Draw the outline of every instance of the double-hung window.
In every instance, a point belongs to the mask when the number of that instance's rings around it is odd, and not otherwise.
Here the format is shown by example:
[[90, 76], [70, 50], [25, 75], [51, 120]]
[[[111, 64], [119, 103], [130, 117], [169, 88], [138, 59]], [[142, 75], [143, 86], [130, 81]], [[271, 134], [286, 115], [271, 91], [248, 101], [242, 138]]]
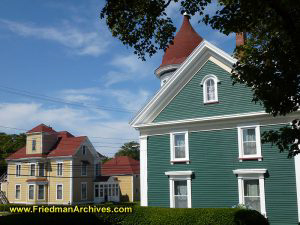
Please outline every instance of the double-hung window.
[[194, 173], [191, 171], [168, 171], [170, 172], [165, 172], [165, 175], [169, 176], [170, 199], [170, 207], [173, 208], [191, 208], [192, 204], [191, 193], [191, 175]]
[[56, 187], [56, 199], [58, 200], [62, 200], [63, 198], [63, 185], [61, 184], [57, 184]]
[[36, 140], [34, 138], [32, 141], [32, 150], [33, 152], [36, 151]]
[[28, 199], [30, 200], [34, 200], [34, 184], [29, 184], [28, 187]]
[[81, 200], [86, 200], [87, 198], [87, 184], [88, 183], [84, 182], [82, 183], [81, 184]]
[[170, 136], [171, 155], [171, 163], [178, 162], [188, 162], [189, 160], [189, 148], [188, 133], [187, 131], [185, 132], [179, 132], [171, 133]]
[[36, 165], [37, 164], [33, 163], [31, 164], [30, 165], [30, 176], [35, 176], [35, 171]]
[[20, 184], [16, 184], [15, 187], [15, 199], [19, 200], [21, 197], [21, 185]]
[[239, 153], [239, 158], [242, 162], [243, 159], [255, 159], [262, 160], [261, 149], [260, 126], [259, 125], [255, 125], [253, 126], [244, 126], [238, 127], [238, 133]]
[[22, 165], [18, 164], [16, 166], [16, 177], [19, 177], [21, 174], [21, 166]]
[[38, 200], [44, 200], [45, 198], [45, 185], [38, 185]]
[[82, 161], [81, 168], [81, 176], [87, 176], [87, 163], [83, 162]]
[[57, 176], [62, 176], [63, 174], [63, 163], [62, 162], [58, 162], [57, 165]]
[[45, 176], [45, 164], [43, 163], [39, 163], [39, 176], [41, 177]]
[[264, 177], [265, 172], [266, 174], [266, 169], [236, 169], [238, 170], [233, 170], [233, 173], [237, 175], [238, 179], [239, 200], [239, 204], [242, 204], [249, 208], [257, 211], [266, 216], [265, 196]]

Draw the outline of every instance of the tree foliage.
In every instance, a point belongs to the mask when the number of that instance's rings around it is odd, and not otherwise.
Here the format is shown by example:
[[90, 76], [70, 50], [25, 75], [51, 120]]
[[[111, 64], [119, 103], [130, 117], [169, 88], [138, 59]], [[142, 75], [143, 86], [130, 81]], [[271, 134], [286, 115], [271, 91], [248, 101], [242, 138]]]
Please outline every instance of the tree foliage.
[[140, 152], [139, 143], [138, 143], [134, 141], [130, 141], [132, 142], [124, 143], [123, 145], [119, 151], [115, 154], [115, 157], [122, 156], [128, 156], [136, 160], [139, 160]]
[[26, 142], [26, 135], [22, 133], [23, 134], [10, 134], [0, 133], [0, 176], [5, 170], [6, 172], [6, 165], [5, 158], [7, 157], [12, 153], [24, 146], [25, 146]]
[[[264, 106], [266, 112], [274, 116], [285, 115], [299, 110], [300, 102], [300, 6], [299, 0], [218, 0], [220, 8], [210, 15], [204, 15], [204, 9], [211, 4], [211, 0], [107, 0], [105, 5], [101, 12], [101, 18], [104, 18], [113, 35], [121, 40], [123, 44], [134, 48], [137, 55], [144, 60], [146, 55], [151, 56], [161, 49], [166, 49], [174, 35], [175, 28], [170, 17], [166, 13], [166, 9], [171, 2], [179, 2], [181, 13], [186, 12], [191, 15], [200, 15], [200, 21], [205, 23], [227, 35], [231, 33], [246, 32], [247, 38], [246, 44], [234, 50], [238, 60], [233, 69], [232, 74], [233, 83], [241, 83], [253, 90], [253, 101]], [[293, 120], [292, 126], [288, 126], [278, 131], [272, 131], [264, 134], [265, 141], [271, 142], [279, 147], [281, 151], [288, 150], [290, 156], [300, 153], [298, 145], [293, 145], [295, 139], [288, 137], [289, 132], [293, 133], [293, 137], [300, 141], [300, 132], [296, 132], [297, 120]], [[292, 155], [290, 148], [293, 144]]]

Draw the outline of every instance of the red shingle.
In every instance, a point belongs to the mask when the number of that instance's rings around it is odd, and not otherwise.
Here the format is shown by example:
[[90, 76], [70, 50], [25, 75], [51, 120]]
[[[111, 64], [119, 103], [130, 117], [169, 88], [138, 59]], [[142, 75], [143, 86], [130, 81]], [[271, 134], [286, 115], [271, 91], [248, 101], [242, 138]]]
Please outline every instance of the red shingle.
[[45, 124], [41, 124], [37, 126], [27, 132], [27, 133], [42, 132], [55, 133], [57, 132], [50, 127], [45, 125]]
[[202, 37], [198, 35], [198, 33], [194, 30], [189, 21], [189, 17], [188, 16], [184, 16], [183, 22], [181, 27], [177, 34], [175, 36], [173, 42], [173, 44], [168, 47], [163, 57], [162, 64], [159, 66], [162, 67], [167, 65], [176, 64], [181, 64], [192, 52], [200, 43], [203, 39]]
[[116, 175], [135, 174], [140, 174], [140, 165], [139, 161], [133, 159], [127, 156], [120, 156], [108, 161], [102, 165], [101, 171], [101, 175], [108, 176]]
[[70, 156], [74, 155], [76, 151], [80, 146], [86, 139], [87, 137], [85, 136], [75, 137], [70, 133], [66, 131], [58, 132], [55, 131], [51, 128], [43, 124], [40, 124], [40, 125], [34, 128], [27, 133], [38, 132], [56, 132], [51, 134], [53, 134], [57, 135], [57, 141], [50, 151], [44, 154], [26, 154], [26, 146], [18, 150], [7, 157], [6, 159], [10, 160], [11, 159], [31, 158], [38, 157], [43, 157], [48, 158], [46, 157], [65, 156]]

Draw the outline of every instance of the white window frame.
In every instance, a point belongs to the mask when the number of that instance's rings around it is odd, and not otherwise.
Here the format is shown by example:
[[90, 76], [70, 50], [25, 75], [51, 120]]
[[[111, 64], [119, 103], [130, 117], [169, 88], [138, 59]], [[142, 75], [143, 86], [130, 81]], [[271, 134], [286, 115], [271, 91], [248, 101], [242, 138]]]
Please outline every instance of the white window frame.
[[[35, 198], [35, 184], [28, 184], [28, 200], [32, 200], [36, 199]], [[30, 196], [30, 186], [33, 186], [33, 198], [31, 199]]]
[[[88, 195], [87, 197], [88, 194], [88, 187], [87, 182], [81, 182], [81, 186], [80, 184], [81, 188], [80, 190], [81, 194], [81, 200], [87, 200]], [[81, 187], [84, 185], [86, 185], [86, 196], [84, 199], [83, 196], [83, 191], [82, 193], [83, 188]]]
[[[186, 162], [188, 165], [189, 161], [189, 136], [188, 131], [183, 131], [179, 132], [171, 132], [170, 135], [170, 153], [170, 158], [171, 164], [178, 162]], [[174, 143], [175, 139], [174, 136], [178, 134], [184, 134], [185, 136], [185, 158], [175, 158], [175, 148]]]
[[95, 168], [95, 176], [99, 176], [100, 174], [100, 164], [98, 163], [96, 163]]
[[[251, 159], [255, 159], [259, 161], [261, 161], [263, 157], [262, 158], [261, 144], [260, 125], [254, 124], [256, 125], [239, 126], [237, 127], [238, 131], [238, 139], [239, 157], [239, 161], [241, 161]], [[250, 129], [253, 128], [255, 129], [256, 147], [256, 154], [248, 155], [244, 155], [243, 136], [243, 130], [246, 129]]]
[[[57, 183], [56, 186], [56, 200], [63, 200], [63, 189], [64, 191], [63, 184], [61, 183]], [[58, 187], [59, 185], [62, 186], [62, 191], [61, 198], [58, 198]]]
[[260, 213], [266, 217], [267, 217], [266, 211], [265, 196], [265, 192], [264, 175], [267, 171], [267, 169], [237, 169], [232, 171], [236, 176], [237, 174], [238, 182], [239, 200], [239, 204], [245, 204], [244, 195], [244, 180], [259, 180], [260, 203], [260, 205], [261, 212]]
[[[63, 176], [63, 162], [59, 161], [57, 163], [56, 161], [57, 172], [57, 176], [61, 176], [59, 177]], [[59, 170], [59, 165], [61, 164], [61, 174]]]
[[[37, 200], [45, 200], [45, 192], [46, 192], [45, 188], [45, 184], [37, 184]], [[43, 198], [39, 198], [39, 186], [43, 186], [44, 193], [43, 194]]]
[[[46, 169], [45, 171], [46, 164], [44, 162], [40, 162], [39, 164], [38, 162], [38, 176], [41, 177], [45, 177], [46, 175], [45, 176]], [[40, 175], [40, 165], [43, 164], [43, 176]]]
[[[29, 175], [32, 177], [35, 177], [36, 175], [36, 166], [37, 168], [36, 163], [30, 163], [29, 171]], [[31, 170], [32, 172], [31, 167], [33, 164], [34, 166], [34, 175], [31, 174]]]
[[[36, 139], [32, 139], [32, 152], [34, 152], [38, 149], [36, 148], [37, 146], [36, 147], [37, 140]], [[34, 143], [34, 144], [33, 145], [33, 143]]]
[[[81, 176], [87, 176], [88, 172], [88, 165], [86, 163], [82, 162], [81, 163]], [[83, 173], [84, 169], [83, 171], [84, 164], [86, 169], [85, 170], [85, 174]]]
[[[219, 101], [218, 98], [218, 83], [220, 82], [216, 76], [212, 74], [208, 74], [210, 75], [207, 75], [203, 78], [201, 82], [201, 86], [203, 87], [203, 100], [204, 104], [207, 103], [215, 103]], [[214, 87], [215, 94], [214, 92], [215, 96], [215, 99], [213, 100], [207, 100], [207, 81], [210, 80], [211, 78], [214, 82], [215, 88]]]
[[[98, 183], [94, 183], [94, 199], [99, 198], [100, 198], [100, 184]], [[98, 197], [96, 197], [96, 190], [97, 190]], [[96, 189], [96, 185], [98, 188]]]
[[193, 173], [193, 171], [167, 171], [169, 172], [165, 172], [165, 175], [169, 176], [169, 183], [170, 201], [170, 208], [175, 208], [175, 204], [174, 187], [174, 181], [182, 180], [187, 181], [187, 204], [188, 208], [191, 208], [192, 206], [192, 198], [191, 181], [191, 177]]
[[[16, 200], [20, 200], [21, 199], [21, 184], [15, 184], [15, 198]], [[19, 186], [20, 187], [19, 190], [19, 198], [17, 198], [17, 186]]]
[[15, 176], [18, 177], [22, 176], [21, 175], [21, 170], [22, 168], [20, 163], [16, 164], [16, 172]]

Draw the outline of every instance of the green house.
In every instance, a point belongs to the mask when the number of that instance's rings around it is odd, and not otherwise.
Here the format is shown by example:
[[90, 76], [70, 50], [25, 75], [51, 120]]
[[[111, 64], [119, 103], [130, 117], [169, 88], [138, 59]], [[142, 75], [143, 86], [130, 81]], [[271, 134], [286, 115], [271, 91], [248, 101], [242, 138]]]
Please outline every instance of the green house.
[[[295, 113], [287, 116], [274, 118], [267, 114], [262, 106], [251, 101], [252, 94], [250, 89], [240, 84], [232, 85], [231, 75], [232, 65], [237, 61], [233, 57], [200, 37], [190, 25], [188, 16], [184, 16], [183, 24], [176, 36], [173, 45], [169, 46], [165, 54], [161, 65], [155, 72], [161, 83], [161, 88], [131, 122], [131, 126], [139, 130], [140, 134], [141, 206], [169, 207], [230, 208], [240, 203], [258, 211], [269, 219], [270, 223], [278, 225], [298, 224], [300, 216], [300, 158], [287, 159], [287, 154], [280, 153], [276, 147], [261, 143], [261, 134], [270, 129], [275, 130], [290, 122], [299, 115]], [[237, 35], [237, 43], [243, 44], [243, 35]]]

